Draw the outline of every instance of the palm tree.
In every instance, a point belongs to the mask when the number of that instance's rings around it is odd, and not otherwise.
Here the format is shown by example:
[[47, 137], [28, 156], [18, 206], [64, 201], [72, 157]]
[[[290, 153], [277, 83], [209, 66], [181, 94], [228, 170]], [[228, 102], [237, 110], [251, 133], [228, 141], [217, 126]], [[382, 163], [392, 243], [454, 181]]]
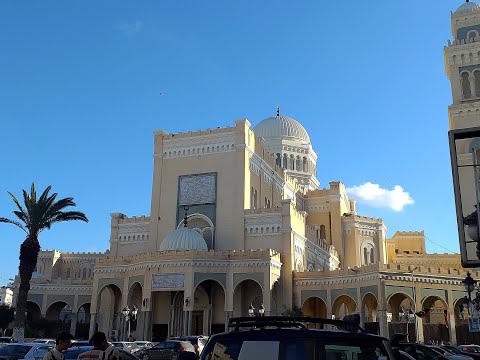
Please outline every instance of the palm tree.
[[37, 264], [37, 257], [40, 250], [40, 245], [38, 239], [39, 232], [50, 228], [52, 224], [65, 221], [80, 220], [88, 222], [87, 217], [82, 212], [72, 211], [61, 211], [70, 206], [76, 206], [72, 198], [66, 198], [56, 201], [57, 193], [50, 195], [51, 186], [47, 187], [38, 199], [36, 194], [34, 182], [31, 186], [30, 195], [23, 189], [23, 206], [19, 201], [12, 193], [8, 192], [18, 209], [12, 212], [19, 219], [13, 220], [5, 218], [0, 218], [0, 222], [13, 224], [23, 230], [26, 234], [26, 238], [20, 247], [19, 266], [20, 284], [16, 306], [16, 313], [14, 321], [14, 337], [16, 341], [23, 341], [24, 337], [24, 330], [26, 318], [26, 309], [28, 293], [30, 288], [30, 281]]

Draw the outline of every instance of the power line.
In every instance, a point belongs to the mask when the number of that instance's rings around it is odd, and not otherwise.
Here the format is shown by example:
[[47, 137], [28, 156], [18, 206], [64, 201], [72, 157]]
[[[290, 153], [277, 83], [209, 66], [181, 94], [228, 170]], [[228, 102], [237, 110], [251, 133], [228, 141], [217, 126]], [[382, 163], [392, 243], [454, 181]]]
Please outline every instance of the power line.
[[435, 242], [426, 236], [425, 237], [428, 241], [441, 248], [445, 250], [450, 253], [456, 253], [456, 252], [446, 248], [446, 247], [443, 246]]

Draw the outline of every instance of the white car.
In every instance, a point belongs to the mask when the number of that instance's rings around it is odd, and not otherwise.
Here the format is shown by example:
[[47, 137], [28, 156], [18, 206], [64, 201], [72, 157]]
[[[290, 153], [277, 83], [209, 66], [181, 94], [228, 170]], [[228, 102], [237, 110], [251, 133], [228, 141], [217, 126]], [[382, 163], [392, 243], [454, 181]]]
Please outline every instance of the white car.
[[33, 343], [39, 343], [43, 344], [54, 345], [52, 346], [56, 345], [56, 341], [53, 339], [36, 339], [31, 342]]
[[153, 343], [149, 341], [134, 341], [135, 345], [136, 344], [142, 349], [150, 348], [154, 346], [154, 343]]
[[0, 357], [5, 359], [12, 358], [27, 360], [42, 360], [44, 356], [53, 346], [48, 344], [40, 343], [35, 343], [11, 343], [4, 346], [0, 348]]
[[139, 345], [138, 345], [133, 342], [112, 342], [112, 345], [118, 349], [121, 349], [126, 351], [130, 353], [134, 353], [141, 349], [140, 348]]

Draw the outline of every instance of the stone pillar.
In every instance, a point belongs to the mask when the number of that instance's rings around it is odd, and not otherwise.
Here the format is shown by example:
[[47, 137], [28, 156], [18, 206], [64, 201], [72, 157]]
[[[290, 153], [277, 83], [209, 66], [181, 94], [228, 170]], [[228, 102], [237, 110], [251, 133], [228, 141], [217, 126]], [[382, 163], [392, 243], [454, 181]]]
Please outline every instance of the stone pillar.
[[450, 343], [453, 347], [457, 345], [456, 326], [455, 309], [452, 307], [448, 309], [449, 319], [449, 339]]
[[187, 335], [190, 336], [192, 335], [192, 325], [193, 311], [191, 310], [189, 310], [187, 314], [188, 314], [188, 322]]
[[362, 299], [360, 285], [361, 284], [357, 283], [356, 294], [356, 299], [357, 307], [356, 312], [359, 313], [360, 317], [360, 326], [363, 327], [364, 327], [365, 323], [365, 319], [364, 308], [362, 305]]
[[96, 329], [97, 316], [96, 313], [91, 313], [90, 325], [89, 330], [89, 339], [95, 333]]
[[265, 311], [265, 316], [269, 316], [271, 312], [271, 293], [269, 283], [270, 282], [266, 283], [265, 284], [262, 296], [263, 296], [263, 304]]
[[70, 334], [72, 334], [75, 339], [76, 328], [77, 324], [77, 314], [73, 312], [70, 325]]
[[144, 314], [144, 321], [143, 332], [143, 336], [142, 340], [149, 341], [151, 341], [152, 337], [151, 332], [152, 328], [151, 324], [151, 320], [152, 312], [150, 311], [145, 311]]
[[228, 325], [229, 321], [233, 316], [233, 311], [225, 311], [225, 331], [228, 331], [229, 329]]
[[389, 331], [387, 319], [387, 305], [385, 297], [385, 283], [380, 277], [378, 285], [377, 313], [377, 317], [379, 324], [380, 335], [389, 338]]
[[[416, 322], [417, 340], [421, 343], [425, 342], [424, 341], [423, 326], [423, 319], [418, 317], [419, 316], [415, 316]], [[416, 307], [416, 312], [423, 310], [422, 306], [422, 302], [421, 289], [417, 286], [415, 287]]]
[[327, 311], [327, 318], [332, 319], [332, 314], [333, 316], [332, 309], [332, 302], [331, 293], [331, 289], [327, 289], [327, 297], [326, 301]]

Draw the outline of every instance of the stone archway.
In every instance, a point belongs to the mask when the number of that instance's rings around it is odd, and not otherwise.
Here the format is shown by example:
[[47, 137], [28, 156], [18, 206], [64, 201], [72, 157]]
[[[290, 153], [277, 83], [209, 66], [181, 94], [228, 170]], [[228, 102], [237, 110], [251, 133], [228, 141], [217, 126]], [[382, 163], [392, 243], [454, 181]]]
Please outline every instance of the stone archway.
[[[324, 300], [318, 297], [311, 297], [306, 299], [302, 307], [304, 317], [305, 316], [315, 318], [322, 318], [327, 319], [327, 306]], [[324, 328], [323, 324], [309, 324], [309, 328]]]
[[391, 316], [391, 320], [389, 323], [389, 332], [390, 336], [396, 333], [401, 333], [408, 334], [409, 341], [416, 341], [416, 319], [414, 313], [417, 312], [414, 302], [411, 297], [404, 293], [396, 293], [387, 298], [387, 311]]
[[248, 316], [248, 310], [251, 304], [252, 305], [256, 314], [258, 314], [258, 310], [263, 303], [263, 293], [262, 288], [259, 283], [254, 280], [250, 279], [246, 279], [242, 281], [235, 287], [233, 297], [233, 314], [235, 317], [240, 316]]
[[109, 339], [117, 341], [121, 338], [122, 334], [121, 327], [122, 322], [121, 317], [121, 305], [122, 293], [119, 287], [113, 284], [108, 284], [99, 291], [96, 313], [96, 329], [105, 333]]
[[27, 321], [30, 322], [35, 322], [42, 318], [41, 312], [41, 307], [36, 303], [32, 301], [27, 301], [26, 312], [27, 310]]
[[[132, 309], [134, 305], [137, 309], [137, 314], [136, 318], [130, 319], [130, 324], [125, 321], [125, 328], [123, 332], [126, 340], [129, 335], [128, 331], [130, 330], [130, 334], [136, 339], [143, 339], [143, 334], [144, 314], [142, 310], [143, 289], [141, 284], [135, 281], [130, 287], [127, 300], [128, 308]], [[127, 325], [131, 325], [129, 330]]]
[[424, 342], [427, 343], [430, 341], [439, 341], [450, 342], [450, 337], [447, 319], [448, 304], [444, 300], [437, 296], [427, 296], [422, 302], [422, 310], [429, 310], [426, 316], [422, 318], [423, 322]]
[[78, 339], [88, 339], [90, 322], [91, 316], [90, 309], [91, 305], [89, 302], [84, 304], [80, 305], [76, 314], [76, 321], [75, 334], [72, 334]]
[[64, 331], [66, 332], [70, 332], [71, 326], [71, 322], [74, 321], [74, 313], [70, 305], [63, 301], [59, 301], [53, 303], [48, 306], [46, 313], [46, 317], [48, 324], [45, 329], [45, 336], [49, 337], [53, 337], [60, 332]]
[[375, 295], [371, 293], [366, 293], [362, 300], [362, 312], [361, 314], [362, 324], [366, 331], [375, 334], [379, 334], [379, 324], [377, 318], [377, 311], [378, 303], [377, 299]]
[[[215, 280], [204, 280], [195, 287], [195, 300], [192, 318], [192, 335], [209, 335], [226, 331], [225, 326], [225, 307], [226, 295], [225, 290], [222, 284]], [[205, 298], [203, 295], [203, 291], [207, 296], [207, 303], [204, 304]], [[204, 301], [201, 301], [202, 297]]]
[[356, 302], [350, 296], [346, 295], [342, 295], [336, 298], [332, 305], [332, 313], [335, 317], [335, 319], [340, 320], [344, 317], [355, 313], [357, 306]]

